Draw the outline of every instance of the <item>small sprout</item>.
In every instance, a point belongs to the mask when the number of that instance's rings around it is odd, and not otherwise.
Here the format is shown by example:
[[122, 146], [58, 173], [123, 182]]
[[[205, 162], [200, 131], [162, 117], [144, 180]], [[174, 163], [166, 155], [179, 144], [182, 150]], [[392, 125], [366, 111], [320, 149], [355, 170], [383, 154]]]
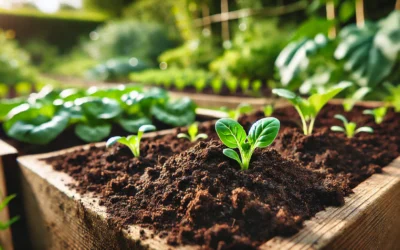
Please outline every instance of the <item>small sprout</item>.
[[214, 93], [218, 94], [221, 93], [222, 87], [222, 80], [219, 78], [216, 78], [212, 79], [211, 83], [211, 87]]
[[153, 131], [156, 129], [155, 126], [151, 125], [142, 125], [139, 129], [137, 135], [131, 135], [127, 137], [116, 136], [108, 139], [106, 145], [107, 148], [113, 145], [117, 142], [126, 145], [132, 152], [135, 158], [140, 156], [140, 145], [141, 139], [144, 133], [144, 132]]
[[389, 91], [389, 95], [386, 97], [386, 101], [388, 102], [394, 107], [395, 111], [396, 112], [400, 112], [400, 85], [397, 85], [397, 86], [387, 83], [384, 84], [384, 85], [387, 90]]
[[238, 79], [236, 78], [230, 78], [226, 81], [226, 85], [230, 92], [232, 94], [236, 93], [238, 85]]
[[199, 93], [203, 91], [206, 86], [207, 83], [205, 78], [199, 78], [201, 79], [197, 79], [194, 83], [195, 88], [197, 93]]
[[243, 93], [247, 93], [247, 92], [249, 89], [250, 84], [250, 80], [248, 79], [242, 79], [240, 83], [240, 86]]
[[371, 90], [371, 88], [367, 87], [361, 87], [355, 92], [354, 93], [351, 97], [347, 98], [343, 101], [343, 106], [345, 111], [347, 112], [351, 111], [355, 104], [360, 101], [364, 99], [364, 98]]
[[367, 126], [357, 128], [357, 124], [353, 122], [348, 122], [348, 120], [342, 115], [337, 114], [333, 117], [342, 121], [344, 126], [343, 127], [337, 126], [332, 126], [331, 129], [333, 131], [339, 132], [343, 132], [346, 134], [347, 138], [351, 138], [356, 134], [362, 132], [373, 133], [373, 129], [370, 127], [365, 127]]
[[[232, 159], [236, 160], [239, 164], [242, 170], [248, 170], [250, 162], [253, 153], [256, 148], [264, 148], [270, 145], [275, 140], [280, 128], [280, 123], [278, 119], [271, 117], [267, 118], [263, 118], [252, 125], [247, 136], [244, 129], [237, 121], [227, 118], [219, 119], [216, 123], [215, 128], [218, 135], [223, 144], [225, 144], [228, 148], [223, 150], [223, 154]], [[232, 149], [239, 148], [240, 158], [237, 152]]]
[[273, 114], [274, 110], [274, 109], [273, 105], [269, 104], [270, 105], [266, 105], [264, 108], [264, 115], [267, 117], [271, 116]]
[[207, 139], [208, 137], [208, 135], [203, 133], [198, 134], [198, 123], [196, 122], [192, 124], [191, 124], [188, 129], [188, 134], [180, 133], [176, 136], [179, 138], [185, 138], [191, 141], [192, 142], [194, 142], [200, 139]]
[[242, 103], [238, 105], [236, 109], [231, 110], [225, 107], [222, 107], [221, 110], [227, 113], [228, 117], [237, 121], [241, 115], [249, 113], [253, 111], [253, 110], [252, 106], [246, 103]]
[[374, 116], [375, 122], [377, 124], [381, 124], [384, 120], [385, 117], [387, 113], [387, 107], [380, 107], [378, 108], [365, 110], [364, 109], [363, 114], [370, 115]]
[[254, 80], [252, 83], [251, 87], [254, 94], [261, 94], [260, 92], [262, 85], [262, 84], [261, 80]]
[[288, 90], [284, 89], [273, 89], [271, 92], [279, 96], [287, 99], [294, 106], [298, 113], [302, 121], [303, 131], [305, 135], [311, 135], [313, 130], [314, 124], [317, 116], [320, 111], [328, 102], [330, 100], [343, 90], [352, 84], [349, 82], [341, 82], [335, 87], [322, 93], [318, 93], [311, 95], [308, 99], [304, 99], [292, 92]]

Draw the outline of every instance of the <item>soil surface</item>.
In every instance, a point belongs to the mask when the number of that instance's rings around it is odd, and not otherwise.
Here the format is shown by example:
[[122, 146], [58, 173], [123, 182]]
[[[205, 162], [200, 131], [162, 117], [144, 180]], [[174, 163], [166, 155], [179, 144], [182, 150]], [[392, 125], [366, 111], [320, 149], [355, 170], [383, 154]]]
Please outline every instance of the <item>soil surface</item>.
[[[319, 115], [314, 133], [310, 136], [304, 136], [297, 124], [297, 115], [292, 108], [277, 109], [273, 115], [281, 120], [281, 130], [273, 145], [265, 149], [257, 149], [252, 158], [250, 170], [241, 171], [237, 163], [223, 155], [222, 151], [225, 147], [217, 139], [212, 123], [203, 124], [199, 131], [209, 133], [209, 139], [193, 143], [183, 139], [177, 139], [175, 134], [143, 140], [141, 147], [141, 157], [134, 159], [128, 148], [118, 144], [109, 149], [94, 146], [87, 150], [80, 150], [44, 160], [58, 170], [69, 174], [78, 182], [74, 186], [80, 193], [93, 192], [107, 208], [111, 216], [120, 226], [136, 224], [153, 229], [171, 245], [186, 244], [196, 244], [208, 249], [254, 249], [276, 235], [288, 236], [296, 233], [301, 227], [303, 222], [328, 206], [337, 206], [343, 204], [345, 195], [351, 193], [351, 189], [374, 173], [379, 172], [400, 154], [400, 115], [390, 111], [382, 125], [375, 125], [372, 117], [360, 114], [363, 108], [355, 107], [351, 113], [344, 113], [341, 106], [329, 105]], [[375, 129], [374, 134], [361, 133], [349, 140], [342, 134], [328, 130], [331, 125], [341, 124], [332, 116], [338, 113], [344, 114], [350, 120], [355, 121], [361, 126], [368, 125]], [[263, 117], [262, 112], [241, 117], [240, 121], [247, 129], [254, 121]]]

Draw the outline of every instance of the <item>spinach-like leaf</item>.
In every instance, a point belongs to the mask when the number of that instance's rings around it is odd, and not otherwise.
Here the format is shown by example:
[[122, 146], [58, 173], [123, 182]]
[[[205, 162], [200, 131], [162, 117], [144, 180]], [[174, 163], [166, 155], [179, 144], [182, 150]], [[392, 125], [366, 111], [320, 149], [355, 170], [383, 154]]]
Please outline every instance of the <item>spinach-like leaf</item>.
[[87, 124], [77, 124], [75, 128], [75, 133], [78, 137], [84, 141], [89, 142], [96, 142], [100, 141], [109, 136], [112, 127], [111, 124], [93, 124], [95, 125]]
[[137, 117], [133, 118], [120, 118], [118, 121], [119, 125], [125, 130], [131, 133], [137, 133], [140, 127], [144, 125], [151, 125], [152, 123], [152, 122], [149, 118], [145, 117]]
[[158, 120], [163, 123], [173, 126], [183, 126], [188, 125], [194, 122], [196, 117], [195, 110], [196, 106], [192, 100], [186, 97], [173, 102], [169, 102], [162, 104], [154, 105], [151, 110], [151, 114]]
[[81, 106], [83, 113], [90, 118], [101, 119], [111, 119], [116, 117], [122, 113], [122, 109], [119, 103], [116, 101], [112, 99], [108, 98], [99, 98], [83, 97], [85, 98], [80, 98], [76, 100], [75, 99], [75, 104], [79, 106]]

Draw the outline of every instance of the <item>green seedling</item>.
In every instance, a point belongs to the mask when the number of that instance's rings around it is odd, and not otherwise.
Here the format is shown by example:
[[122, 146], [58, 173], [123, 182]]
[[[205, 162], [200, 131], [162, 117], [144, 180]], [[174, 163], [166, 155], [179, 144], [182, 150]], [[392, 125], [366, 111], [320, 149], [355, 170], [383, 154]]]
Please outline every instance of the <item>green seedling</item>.
[[274, 110], [274, 109], [273, 105], [269, 104], [270, 105], [266, 105], [264, 108], [264, 115], [267, 117], [271, 116], [273, 114]]
[[247, 92], [249, 89], [250, 84], [250, 80], [248, 79], [242, 79], [240, 82], [240, 87], [243, 93], [247, 93]]
[[349, 82], [341, 82], [335, 87], [322, 93], [318, 93], [311, 95], [308, 99], [304, 99], [292, 92], [288, 90], [284, 89], [273, 89], [271, 92], [281, 97], [286, 98], [294, 106], [298, 113], [301, 119], [304, 135], [311, 135], [313, 130], [314, 124], [317, 116], [320, 111], [327, 103], [330, 100], [343, 90], [352, 84]]
[[192, 124], [188, 127], [188, 134], [182, 133], [180, 133], [176, 136], [179, 138], [185, 138], [191, 141], [191, 142], [195, 142], [200, 139], [207, 139], [208, 137], [208, 135], [203, 133], [198, 134], [198, 123], [196, 122]]
[[342, 115], [336, 114], [334, 117], [337, 119], [341, 120], [343, 123], [343, 127], [337, 126], [332, 126], [331, 129], [333, 131], [339, 132], [343, 132], [346, 134], [347, 138], [353, 138], [355, 134], [362, 132], [371, 133], [373, 133], [373, 129], [370, 127], [365, 126], [357, 128], [357, 124], [354, 122], [350, 122]]
[[365, 110], [364, 109], [363, 114], [370, 115], [372, 115], [374, 118], [376, 124], [381, 124], [384, 120], [385, 117], [387, 113], [387, 107], [380, 107], [378, 108]]
[[[252, 125], [247, 136], [243, 127], [236, 121], [229, 118], [225, 118], [219, 119], [216, 123], [215, 128], [218, 135], [223, 144], [229, 148], [223, 150], [223, 154], [232, 159], [236, 160], [239, 164], [242, 170], [248, 170], [251, 158], [256, 148], [264, 148], [270, 145], [275, 140], [280, 128], [280, 123], [278, 119], [271, 117], [267, 118], [263, 118]], [[240, 154], [240, 158], [237, 152], [232, 149], [238, 149]]]
[[261, 94], [260, 91], [262, 86], [262, 82], [259, 80], [254, 80], [252, 83], [251, 87], [254, 94]]
[[132, 152], [135, 158], [140, 156], [140, 145], [141, 139], [144, 133], [144, 132], [153, 131], [156, 129], [155, 126], [151, 125], [144, 125], [139, 128], [138, 133], [137, 135], [131, 135], [127, 137], [116, 136], [108, 139], [106, 145], [107, 148], [113, 145], [117, 142], [127, 146]]
[[253, 110], [252, 106], [246, 103], [242, 103], [238, 105], [236, 109], [233, 109], [231, 110], [225, 107], [222, 107], [221, 110], [227, 113], [228, 117], [237, 121], [241, 115], [246, 114], [247, 114], [253, 111]]
[[176, 86], [177, 90], [181, 91], [186, 87], [186, 83], [184, 79], [180, 78], [178, 78], [177, 80], [176, 78], [175, 84], [175, 88]]
[[212, 79], [211, 83], [211, 87], [214, 93], [218, 94], [221, 93], [222, 87], [222, 79], [218, 78], [213, 78], [215, 79]]
[[389, 92], [389, 94], [386, 99], [394, 108], [395, 110], [395, 112], [400, 112], [400, 85], [395, 86], [391, 84], [387, 83], [384, 85]]
[[199, 78], [201, 79], [197, 79], [194, 83], [195, 88], [197, 93], [201, 93], [204, 89], [205, 88], [207, 83], [205, 78]]
[[371, 90], [371, 88], [365, 87], [361, 87], [355, 92], [354, 93], [351, 97], [347, 98], [343, 101], [343, 106], [345, 111], [347, 112], [351, 111], [355, 104], [360, 101], [364, 99], [364, 98]]
[[[19, 217], [18, 215], [13, 217], [10, 220], [3, 222], [4, 221], [0, 221], [0, 230], [5, 230], [9, 228], [9, 227], [20, 219], [20, 215]], [[0, 203], [0, 211], [3, 211], [8, 205], [16, 196], [16, 194], [12, 194], [10, 195], [5, 197]]]
[[232, 94], [236, 93], [238, 86], [238, 79], [236, 78], [230, 78], [226, 81], [226, 85], [230, 92]]

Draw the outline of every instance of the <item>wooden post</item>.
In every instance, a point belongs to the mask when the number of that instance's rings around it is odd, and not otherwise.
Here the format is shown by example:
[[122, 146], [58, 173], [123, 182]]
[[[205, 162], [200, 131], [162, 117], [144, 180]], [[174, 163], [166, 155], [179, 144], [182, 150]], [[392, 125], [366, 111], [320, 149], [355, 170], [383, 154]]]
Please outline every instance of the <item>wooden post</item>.
[[211, 35], [211, 22], [209, 18], [210, 14], [210, 10], [208, 5], [206, 4], [208, 3], [203, 2], [202, 5], [202, 14], [203, 28], [208, 29]]
[[399, 10], [400, 12], [400, 0], [398, 0], [396, 1], [395, 10]]
[[229, 27], [228, 16], [229, 18], [229, 11], [228, 0], [221, 0], [221, 20], [222, 34], [222, 38], [224, 42], [230, 40]]
[[[327, 20], [331, 21], [335, 20], [335, 10], [334, 1], [332, 0], [328, 0], [326, 4], [326, 8]], [[336, 28], [334, 23], [331, 28], [329, 30], [328, 34], [329, 38], [334, 39], [336, 36]]]
[[364, 4], [363, 0], [356, 0], [356, 23], [359, 28], [365, 27], [364, 26], [365, 22], [364, 9]]

